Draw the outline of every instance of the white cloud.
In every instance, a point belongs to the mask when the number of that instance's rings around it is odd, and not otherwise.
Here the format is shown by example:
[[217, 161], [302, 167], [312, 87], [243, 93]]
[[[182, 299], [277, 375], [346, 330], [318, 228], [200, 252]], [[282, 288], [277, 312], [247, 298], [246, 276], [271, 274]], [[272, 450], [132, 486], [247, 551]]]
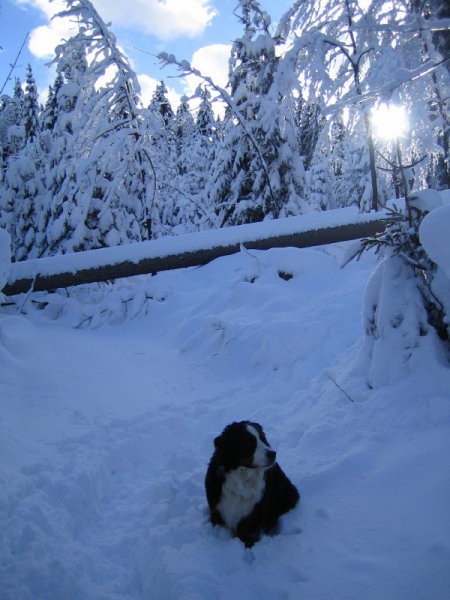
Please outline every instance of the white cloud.
[[[228, 63], [231, 49], [231, 45], [225, 44], [212, 44], [200, 48], [193, 54], [191, 63], [192, 67], [200, 71], [203, 75], [211, 78], [214, 83], [223, 88], [226, 87], [228, 80]], [[191, 75], [185, 78], [185, 93], [188, 97], [194, 95], [197, 88], [203, 81], [201, 78]], [[217, 114], [223, 115], [224, 109], [222, 103], [214, 103], [214, 109]], [[217, 95], [214, 90], [210, 89], [213, 99]]]
[[[231, 46], [223, 44], [212, 44], [200, 48], [194, 52], [191, 62], [192, 67], [201, 72], [201, 74], [211, 78], [213, 82], [221, 87], [225, 87], [228, 79], [228, 63]], [[185, 93], [189, 96], [194, 94], [197, 87], [203, 80], [196, 76], [191, 75], [185, 78]]]
[[[183, 36], [192, 38], [200, 35], [218, 13], [212, 5], [212, 0], [133, 0], [129, 3], [122, 0], [94, 0], [93, 3], [102, 18], [107, 22], [112, 22], [113, 29], [134, 29], [156, 37], [162, 40], [168, 40]], [[61, 40], [70, 36], [70, 29], [75, 26], [68, 20], [55, 19], [47, 25], [41, 26], [31, 32], [29, 47], [31, 52], [40, 58], [47, 58], [53, 56], [55, 47]], [[18, 4], [24, 7], [30, 6], [40, 11], [50, 20], [52, 16], [65, 8], [65, 3], [61, 0], [15, 0]]]
[[212, 44], [200, 48], [193, 53], [191, 65], [198, 70], [204, 75], [209, 77], [218, 85], [222, 87], [226, 86], [228, 79], [229, 58], [231, 49], [231, 45], [225, 44]]
[[[146, 108], [148, 106], [155, 90], [160, 81], [149, 76], [144, 74], [145, 75], [138, 75], [138, 80], [141, 87], [141, 93], [140, 95], [142, 103]], [[180, 101], [180, 95], [176, 91], [169, 87], [168, 88], [167, 96], [171, 105], [175, 111]]]
[[37, 57], [44, 59], [53, 57], [56, 46], [60, 44], [63, 39], [67, 39], [77, 32], [73, 25], [65, 19], [57, 19], [52, 20], [50, 24], [38, 27], [31, 31], [28, 46], [31, 53]]
[[54, 15], [63, 10], [66, 6], [64, 1], [62, 0], [16, 0], [17, 4], [25, 7], [30, 6], [36, 9], [41, 11], [50, 19]]
[[135, 28], [164, 40], [173, 39], [180, 36], [196, 37], [200, 35], [218, 13], [214, 8], [211, 0], [133, 0], [129, 3], [122, 0], [95, 0], [94, 5], [105, 20], [112, 20], [113, 27]]

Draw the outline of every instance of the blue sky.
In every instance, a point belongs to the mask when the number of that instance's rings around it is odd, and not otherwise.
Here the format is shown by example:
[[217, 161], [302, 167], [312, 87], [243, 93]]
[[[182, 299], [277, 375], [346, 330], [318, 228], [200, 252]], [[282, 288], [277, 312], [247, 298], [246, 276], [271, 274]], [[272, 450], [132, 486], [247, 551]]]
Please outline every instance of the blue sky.
[[[171, 52], [179, 58], [191, 61], [194, 66], [223, 84], [226, 70], [227, 47], [241, 32], [241, 27], [233, 12], [237, 2], [233, 0], [93, 0], [94, 5], [105, 22], [112, 21], [112, 28], [122, 49], [131, 61], [141, 83], [144, 103], [150, 97], [156, 82], [164, 78], [171, 91], [171, 97], [175, 104], [178, 95], [189, 92], [195, 83], [169, 77], [175, 73], [167, 69], [161, 70], [154, 55], [162, 51]], [[27, 34], [27, 42], [14, 75], [24, 81], [26, 64], [31, 63], [41, 95], [41, 101], [45, 101], [47, 86], [54, 81], [54, 71], [45, 64], [51, 61], [53, 49], [64, 29], [63, 25], [57, 21], [50, 22], [51, 15], [63, 6], [63, 0], [0, 0], [0, 88], [4, 84], [10, 68]], [[294, 0], [260, 0], [260, 4], [276, 22]], [[5, 88], [4, 92], [11, 93], [11, 81]]]

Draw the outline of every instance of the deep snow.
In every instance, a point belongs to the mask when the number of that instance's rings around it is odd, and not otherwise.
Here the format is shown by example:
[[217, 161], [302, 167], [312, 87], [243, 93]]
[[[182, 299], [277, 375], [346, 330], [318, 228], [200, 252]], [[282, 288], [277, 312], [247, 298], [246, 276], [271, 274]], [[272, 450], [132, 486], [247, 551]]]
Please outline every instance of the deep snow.
[[[59, 294], [41, 313], [0, 317], [0, 596], [1, 600], [225, 599], [380, 600], [447, 600], [450, 596], [450, 372], [432, 337], [425, 335], [411, 360], [390, 384], [369, 388], [361, 318], [363, 294], [376, 261], [370, 254], [340, 270], [338, 265], [344, 246], [312, 250], [284, 249], [236, 254], [204, 266], [98, 286], [95, 301], [83, 288], [70, 300]], [[262, 423], [285, 471], [302, 493], [301, 505], [283, 518], [281, 535], [265, 538], [249, 551], [225, 531], [208, 524], [203, 479], [214, 438], [229, 421], [248, 418]]]

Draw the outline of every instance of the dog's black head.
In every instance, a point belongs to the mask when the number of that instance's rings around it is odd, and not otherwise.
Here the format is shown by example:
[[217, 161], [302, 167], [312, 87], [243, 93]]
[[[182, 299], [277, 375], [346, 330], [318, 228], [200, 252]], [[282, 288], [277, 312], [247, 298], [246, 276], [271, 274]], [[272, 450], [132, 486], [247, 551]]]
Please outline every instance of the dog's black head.
[[250, 421], [233, 422], [225, 428], [221, 435], [215, 438], [214, 442], [216, 450], [215, 455], [226, 468], [231, 469], [242, 467], [253, 469], [261, 468], [266, 469], [274, 465], [276, 458], [276, 452], [272, 450], [260, 425]]

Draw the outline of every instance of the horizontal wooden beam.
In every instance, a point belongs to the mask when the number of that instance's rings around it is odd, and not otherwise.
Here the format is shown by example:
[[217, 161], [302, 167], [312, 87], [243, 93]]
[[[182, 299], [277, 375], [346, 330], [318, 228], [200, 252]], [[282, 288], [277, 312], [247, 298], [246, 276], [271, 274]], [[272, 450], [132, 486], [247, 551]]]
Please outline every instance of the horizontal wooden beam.
[[[224, 242], [212, 247], [210, 240], [202, 248], [200, 244], [193, 244], [194, 249], [180, 250], [177, 238], [168, 238], [173, 241], [171, 252], [169, 244], [164, 254], [160, 250], [155, 257], [154, 249], [161, 240], [126, 245], [118, 247], [121, 253], [107, 253], [118, 248], [109, 248], [26, 261], [12, 264], [9, 279], [2, 292], [9, 296], [30, 291], [48, 291], [83, 284], [112, 280], [131, 276], [200, 265], [205, 264], [216, 258], [239, 252], [242, 243], [246, 248], [264, 250], [276, 247], [311, 247], [366, 237], [384, 230], [386, 221], [372, 216], [369, 220], [304, 230], [298, 232], [280, 233], [261, 236], [260, 230], [247, 226], [241, 231], [248, 232], [240, 242], [233, 241], [233, 236], [223, 235]], [[83, 255], [89, 255], [87, 266], [83, 267]], [[201, 237], [201, 234], [189, 234], [191, 238], [196, 235]], [[252, 231], [256, 234], [252, 240]]]

